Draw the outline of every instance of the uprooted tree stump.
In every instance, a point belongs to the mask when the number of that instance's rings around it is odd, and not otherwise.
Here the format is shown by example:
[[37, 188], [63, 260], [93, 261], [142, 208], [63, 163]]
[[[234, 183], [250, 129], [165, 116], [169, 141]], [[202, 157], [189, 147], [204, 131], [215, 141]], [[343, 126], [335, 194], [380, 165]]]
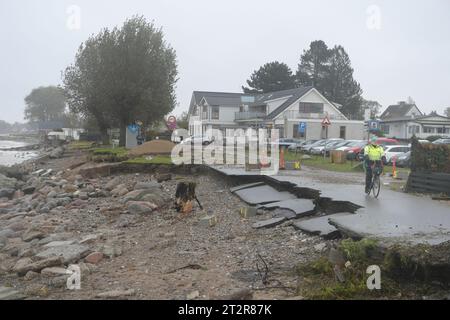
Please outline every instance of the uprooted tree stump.
[[203, 210], [202, 206], [196, 195], [196, 183], [192, 182], [180, 182], [177, 186], [175, 197], [175, 207], [178, 212], [185, 214], [189, 214], [193, 209], [193, 202], [194, 200], [198, 203], [199, 207]]

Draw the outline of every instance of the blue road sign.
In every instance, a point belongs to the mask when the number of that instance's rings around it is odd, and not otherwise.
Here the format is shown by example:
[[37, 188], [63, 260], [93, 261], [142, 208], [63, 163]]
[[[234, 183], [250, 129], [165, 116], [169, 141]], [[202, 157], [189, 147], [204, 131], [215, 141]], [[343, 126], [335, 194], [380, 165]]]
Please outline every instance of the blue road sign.
[[301, 133], [305, 133], [307, 124], [304, 122], [300, 122], [299, 126], [298, 127], [298, 132]]

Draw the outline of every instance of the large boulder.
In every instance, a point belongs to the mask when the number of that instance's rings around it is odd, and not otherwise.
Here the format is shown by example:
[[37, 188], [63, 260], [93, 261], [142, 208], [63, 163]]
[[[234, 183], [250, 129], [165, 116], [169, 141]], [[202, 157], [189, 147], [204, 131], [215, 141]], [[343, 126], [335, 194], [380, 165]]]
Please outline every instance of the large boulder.
[[155, 204], [150, 202], [136, 201], [129, 201], [127, 207], [128, 211], [132, 214], [147, 214], [152, 212], [159, 207]]
[[64, 153], [64, 148], [60, 147], [58, 147], [54, 149], [50, 152], [49, 157], [52, 159], [57, 159], [62, 157]]
[[1, 188], [6, 189], [16, 189], [17, 183], [17, 179], [13, 178], [9, 178], [6, 176], [2, 174], [0, 174], [0, 184]]

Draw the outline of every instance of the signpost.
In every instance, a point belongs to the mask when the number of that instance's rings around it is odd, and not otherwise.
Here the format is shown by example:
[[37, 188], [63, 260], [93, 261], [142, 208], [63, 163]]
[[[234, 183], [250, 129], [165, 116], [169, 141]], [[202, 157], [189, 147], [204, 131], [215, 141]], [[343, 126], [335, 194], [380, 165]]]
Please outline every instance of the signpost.
[[[323, 119], [322, 123], [322, 127], [325, 128], [325, 139], [328, 139], [328, 128], [331, 124], [331, 122], [328, 116], [328, 115]], [[324, 149], [324, 158], [326, 158], [326, 150], [327, 144], [326, 142]]]
[[177, 129], [177, 121], [175, 116], [170, 116], [167, 121], [167, 125], [169, 129], [169, 130], [173, 131]]

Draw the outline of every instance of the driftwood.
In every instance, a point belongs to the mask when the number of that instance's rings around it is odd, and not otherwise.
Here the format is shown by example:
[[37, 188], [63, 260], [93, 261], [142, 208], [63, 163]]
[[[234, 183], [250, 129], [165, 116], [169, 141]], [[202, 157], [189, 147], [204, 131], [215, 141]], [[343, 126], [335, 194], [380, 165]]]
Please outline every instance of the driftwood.
[[178, 212], [182, 212], [183, 214], [187, 214], [191, 212], [193, 207], [192, 202], [195, 200], [198, 204], [201, 210], [203, 210], [203, 207], [197, 197], [195, 191], [196, 187], [196, 183], [190, 182], [188, 183], [184, 182], [180, 182], [177, 187], [175, 197], [175, 207]]

